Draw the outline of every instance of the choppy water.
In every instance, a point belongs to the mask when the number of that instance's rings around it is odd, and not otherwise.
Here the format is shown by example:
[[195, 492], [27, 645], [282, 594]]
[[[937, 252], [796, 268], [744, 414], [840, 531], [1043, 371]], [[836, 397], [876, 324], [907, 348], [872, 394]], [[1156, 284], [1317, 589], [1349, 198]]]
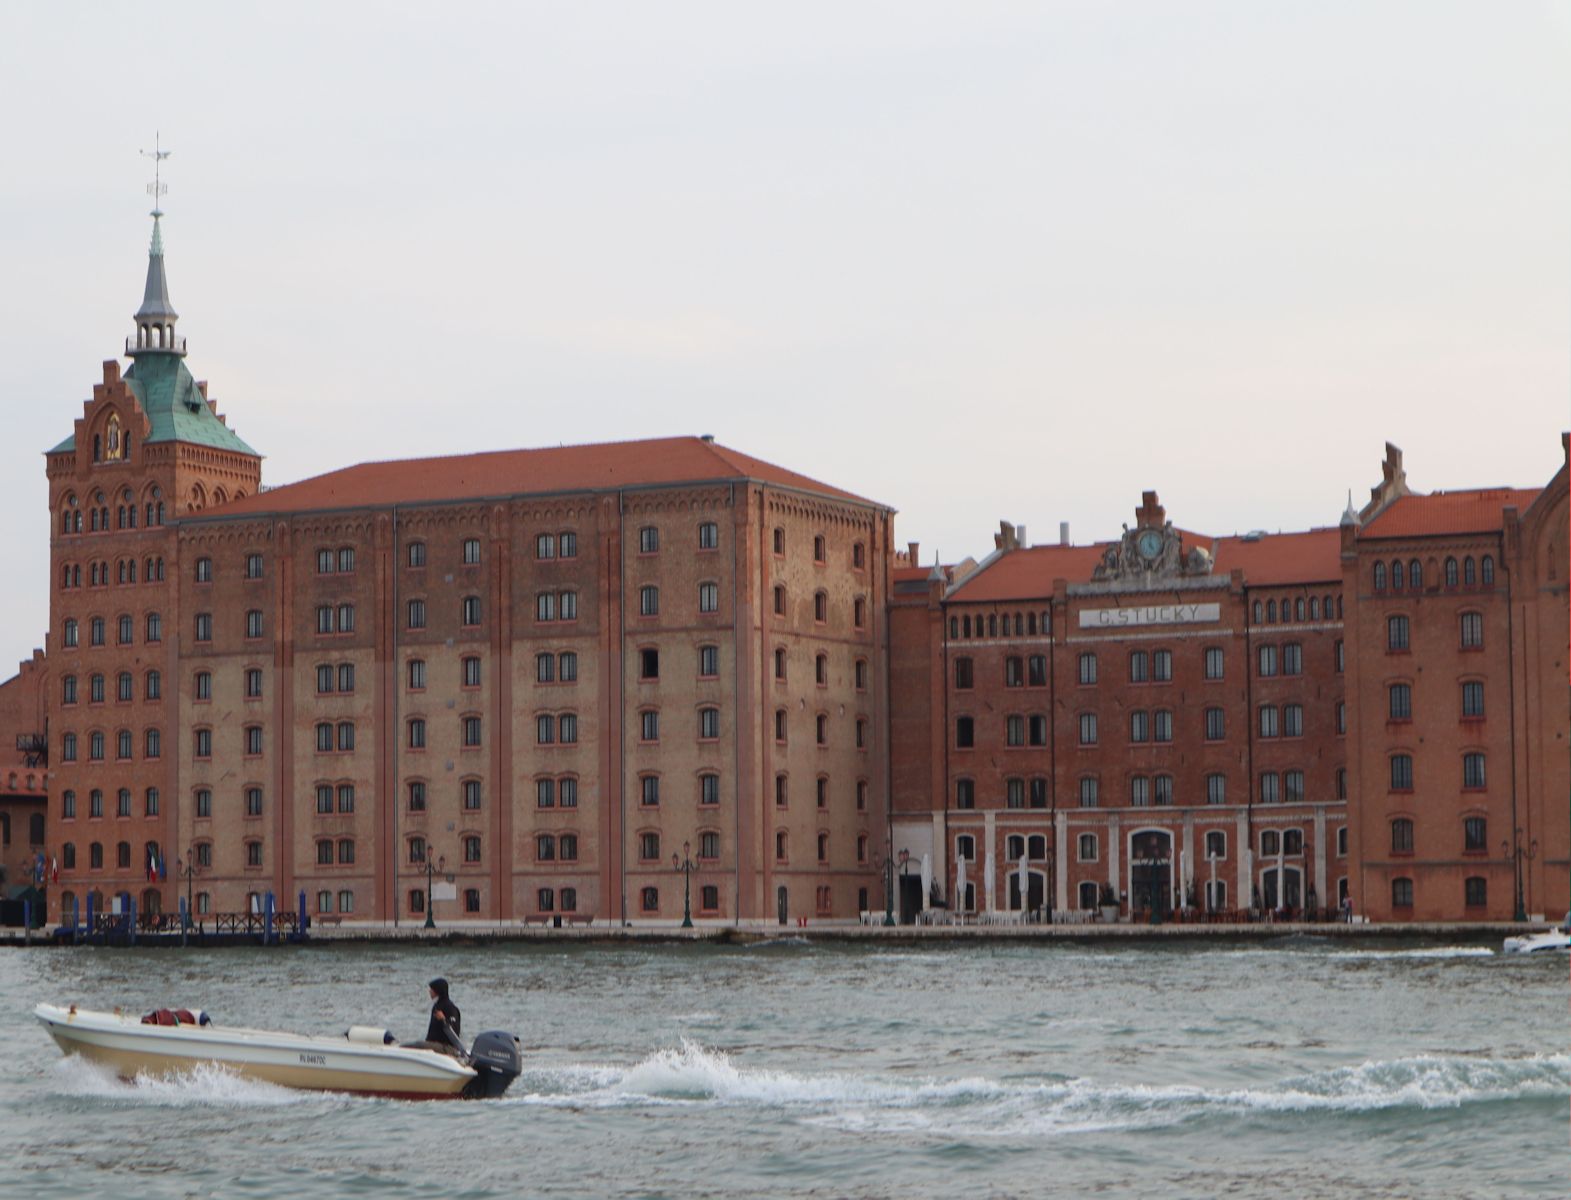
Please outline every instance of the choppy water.
[[[0, 1144], [0, 1195], [186, 1197], [509, 1196], [1266, 1196], [1562, 1196], [1571, 1191], [1566, 957], [1502, 957], [1484, 945], [1422, 946], [1291, 939], [1271, 946], [821, 945], [789, 941], [749, 947], [666, 946], [356, 947], [192, 952], [94, 949], [0, 952], [0, 1036], [8, 1050]], [[126, 1085], [60, 1053], [29, 1014], [41, 999], [105, 1007], [203, 1006], [219, 1021], [310, 1031], [380, 1023], [411, 1039], [424, 1033], [427, 978], [449, 976], [469, 1033], [498, 1026], [519, 1032], [531, 1048], [525, 1074], [500, 1102], [424, 1104], [295, 1093], [211, 1072]]]

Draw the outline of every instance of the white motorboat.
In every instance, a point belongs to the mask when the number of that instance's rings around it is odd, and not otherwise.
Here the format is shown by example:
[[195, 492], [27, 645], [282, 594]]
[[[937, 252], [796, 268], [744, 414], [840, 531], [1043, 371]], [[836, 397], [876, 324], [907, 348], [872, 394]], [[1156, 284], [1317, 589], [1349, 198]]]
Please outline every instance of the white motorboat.
[[522, 1070], [518, 1039], [504, 1032], [483, 1032], [462, 1057], [427, 1044], [399, 1045], [383, 1029], [355, 1026], [342, 1036], [311, 1036], [213, 1024], [203, 1016], [182, 1012], [173, 1024], [122, 1013], [39, 1004], [33, 1012], [63, 1051], [113, 1068], [122, 1078], [131, 1079], [142, 1073], [161, 1075], [187, 1071], [199, 1064], [216, 1064], [244, 1077], [294, 1088], [416, 1099], [500, 1097]]
[[1571, 913], [1557, 928], [1528, 935], [1510, 937], [1504, 940], [1503, 950], [1508, 953], [1565, 952], [1571, 951]]

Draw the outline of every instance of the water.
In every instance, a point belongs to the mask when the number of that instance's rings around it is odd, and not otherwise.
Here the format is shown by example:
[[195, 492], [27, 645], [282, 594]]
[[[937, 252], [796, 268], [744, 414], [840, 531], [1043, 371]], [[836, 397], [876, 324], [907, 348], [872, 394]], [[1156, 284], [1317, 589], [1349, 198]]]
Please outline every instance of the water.
[[[628, 945], [368, 947], [203, 951], [92, 949], [0, 952], [0, 1033], [7, 1048], [6, 1120], [0, 1128], [0, 1195], [181, 1197], [854, 1196], [1160, 1195], [1168, 1197], [1564, 1196], [1571, 1188], [1566, 1142], [1571, 1059], [1566, 1050], [1567, 968], [1565, 956], [1498, 956], [1489, 946], [1289, 940], [1268, 945], [829, 945], [789, 940], [750, 947]], [[219, 1021], [313, 1032], [382, 1023], [408, 1039], [424, 1034], [427, 978], [448, 975], [470, 1035], [493, 1026], [518, 1031], [530, 1047], [525, 1073], [503, 1101], [424, 1104], [289, 1092], [212, 1071], [127, 1085], [60, 1053], [29, 1014], [38, 1000], [106, 1007], [204, 1006]]]

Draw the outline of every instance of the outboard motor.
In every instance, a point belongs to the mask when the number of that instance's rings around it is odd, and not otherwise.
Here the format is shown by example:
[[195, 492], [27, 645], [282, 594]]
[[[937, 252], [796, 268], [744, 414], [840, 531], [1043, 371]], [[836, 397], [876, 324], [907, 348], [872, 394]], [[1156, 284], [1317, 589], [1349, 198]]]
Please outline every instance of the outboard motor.
[[500, 1031], [488, 1031], [480, 1034], [474, 1041], [469, 1053], [469, 1065], [478, 1075], [465, 1087], [465, 1098], [494, 1098], [502, 1096], [522, 1071], [522, 1059], [519, 1041], [514, 1035]]

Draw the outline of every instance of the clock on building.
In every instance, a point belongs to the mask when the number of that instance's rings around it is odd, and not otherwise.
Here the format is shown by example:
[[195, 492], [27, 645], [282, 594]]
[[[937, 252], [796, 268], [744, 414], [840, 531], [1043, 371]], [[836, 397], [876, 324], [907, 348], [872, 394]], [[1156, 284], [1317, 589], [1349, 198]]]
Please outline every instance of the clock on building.
[[1163, 545], [1163, 536], [1160, 530], [1148, 528], [1139, 533], [1136, 543], [1139, 552], [1146, 561], [1154, 561], [1159, 555]]

